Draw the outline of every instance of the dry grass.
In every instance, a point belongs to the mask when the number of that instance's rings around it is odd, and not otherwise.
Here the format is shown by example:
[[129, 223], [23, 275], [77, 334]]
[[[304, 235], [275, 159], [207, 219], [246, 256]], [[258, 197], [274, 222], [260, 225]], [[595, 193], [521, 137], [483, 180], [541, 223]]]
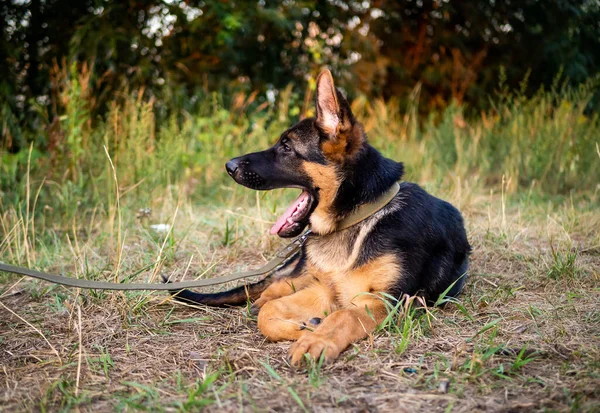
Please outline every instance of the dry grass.
[[[413, 309], [397, 317], [396, 324], [351, 347], [332, 365], [295, 370], [285, 361], [289, 343], [269, 343], [258, 333], [254, 319], [243, 309], [194, 308], [172, 303], [159, 294], [79, 291], [2, 275], [0, 322], [2, 407], [4, 411], [114, 410], [215, 411], [403, 411], [409, 412], [534, 411], [598, 411], [600, 404], [600, 218], [598, 193], [570, 199], [537, 199], [533, 194], [506, 196], [457, 190], [442, 195], [461, 207], [466, 218], [473, 250], [471, 273], [459, 306], [452, 303], [441, 309]], [[61, 230], [44, 229], [56, 235], [53, 242], [23, 243], [28, 230], [18, 218], [8, 213], [1, 218], [7, 236], [1, 246], [4, 256], [19, 256], [46, 270], [111, 280], [117, 267], [121, 275], [148, 266], [137, 278], [150, 279], [162, 273], [178, 278], [196, 276], [216, 264], [207, 276], [241, 267], [260, 265], [281, 242], [262, 235], [276, 208], [284, 208], [279, 191], [257, 199], [254, 207], [234, 207], [251, 204], [249, 190], [233, 189], [230, 202], [223, 206], [199, 206], [167, 196], [155, 199], [151, 217], [135, 218], [138, 206], [123, 207], [121, 225], [115, 217], [92, 217], [83, 222], [66, 222]], [[173, 234], [154, 233], [149, 224], [174, 222]]]

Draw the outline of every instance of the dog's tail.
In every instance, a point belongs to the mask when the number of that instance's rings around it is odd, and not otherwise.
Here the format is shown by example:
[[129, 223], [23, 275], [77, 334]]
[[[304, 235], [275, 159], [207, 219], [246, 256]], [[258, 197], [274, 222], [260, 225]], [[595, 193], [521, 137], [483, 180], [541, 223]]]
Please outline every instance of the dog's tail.
[[[299, 272], [304, 263], [300, 253], [293, 256], [281, 267], [263, 279], [255, 283], [243, 285], [224, 292], [210, 293], [198, 293], [188, 290], [168, 290], [175, 300], [193, 304], [201, 304], [216, 307], [239, 306], [245, 305], [250, 301], [254, 301], [276, 280], [286, 277], [292, 277]], [[168, 282], [166, 279], [162, 281]]]
[[215, 307], [240, 306], [245, 304], [249, 301], [255, 301], [260, 295], [274, 280], [271, 274], [264, 279], [255, 283], [240, 286], [227, 291], [215, 293], [198, 293], [188, 290], [170, 290], [169, 293], [178, 301], [194, 304], [202, 304]]

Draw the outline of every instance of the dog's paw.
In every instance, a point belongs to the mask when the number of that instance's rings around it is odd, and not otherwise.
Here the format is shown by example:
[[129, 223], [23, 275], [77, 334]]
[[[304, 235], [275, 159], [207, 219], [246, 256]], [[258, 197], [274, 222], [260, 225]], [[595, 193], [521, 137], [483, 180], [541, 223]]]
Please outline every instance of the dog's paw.
[[341, 351], [332, 339], [323, 336], [316, 333], [308, 333], [299, 338], [291, 347], [289, 353], [289, 359], [292, 365], [298, 366], [303, 362], [304, 354], [308, 354], [317, 360], [324, 354], [324, 362], [329, 363], [338, 357]]

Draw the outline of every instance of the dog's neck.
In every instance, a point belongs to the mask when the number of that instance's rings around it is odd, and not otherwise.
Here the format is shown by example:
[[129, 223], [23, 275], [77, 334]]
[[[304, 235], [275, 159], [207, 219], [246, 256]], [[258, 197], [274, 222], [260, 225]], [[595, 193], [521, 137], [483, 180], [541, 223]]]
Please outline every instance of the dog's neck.
[[400, 186], [398, 182], [394, 182], [391, 187], [372, 202], [362, 204], [356, 208], [344, 218], [337, 222], [337, 228], [332, 232], [317, 236], [307, 236], [306, 241], [306, 250], [309, 262], [321, 271], [328, 272], [335, 272], [341, 274], [353, 267], [358, 259], [365, 240], [376, 224], [386, 215], [395, 211], [398, 207], [398, 203], [392, 204], [392, 200], [399, 194]]
[[364, 146], [359, 155], [352, 163], [344, 166], [344, 180], [341, 184], [335, 199], [333, 205], [338, 221], [342, 220], [354, 212], [357, 207], [374, 202], [389, 190], [396, 182], [400, 180], [403, 174], [403, 164], [384, 157], [374, 148], [365, 142]]
[[367, 219], [382, 209], [394, 199], [400, 190], [400, 186], [398, 182], [394, 182], [390, 188], [374, 200], [368, 203], [361, 204], [339, 221], [337, 223], [336, 232], [342, 231], [355, 225]]

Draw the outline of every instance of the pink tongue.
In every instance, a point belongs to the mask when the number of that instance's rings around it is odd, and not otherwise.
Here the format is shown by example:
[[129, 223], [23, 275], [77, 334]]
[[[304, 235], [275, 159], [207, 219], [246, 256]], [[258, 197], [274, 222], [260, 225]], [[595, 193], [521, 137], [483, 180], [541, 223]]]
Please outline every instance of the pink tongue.
[[286, 223], [288, 218], [292, 216], [293, 214], [303, 201], [305, 201], [308, 196], [308, 192], [303, 191], [300, 195], [288, 208], [284, 214], [280, 216], [276, 222], [270, 230], [270, 234], [274, 235], [278, 234]]

